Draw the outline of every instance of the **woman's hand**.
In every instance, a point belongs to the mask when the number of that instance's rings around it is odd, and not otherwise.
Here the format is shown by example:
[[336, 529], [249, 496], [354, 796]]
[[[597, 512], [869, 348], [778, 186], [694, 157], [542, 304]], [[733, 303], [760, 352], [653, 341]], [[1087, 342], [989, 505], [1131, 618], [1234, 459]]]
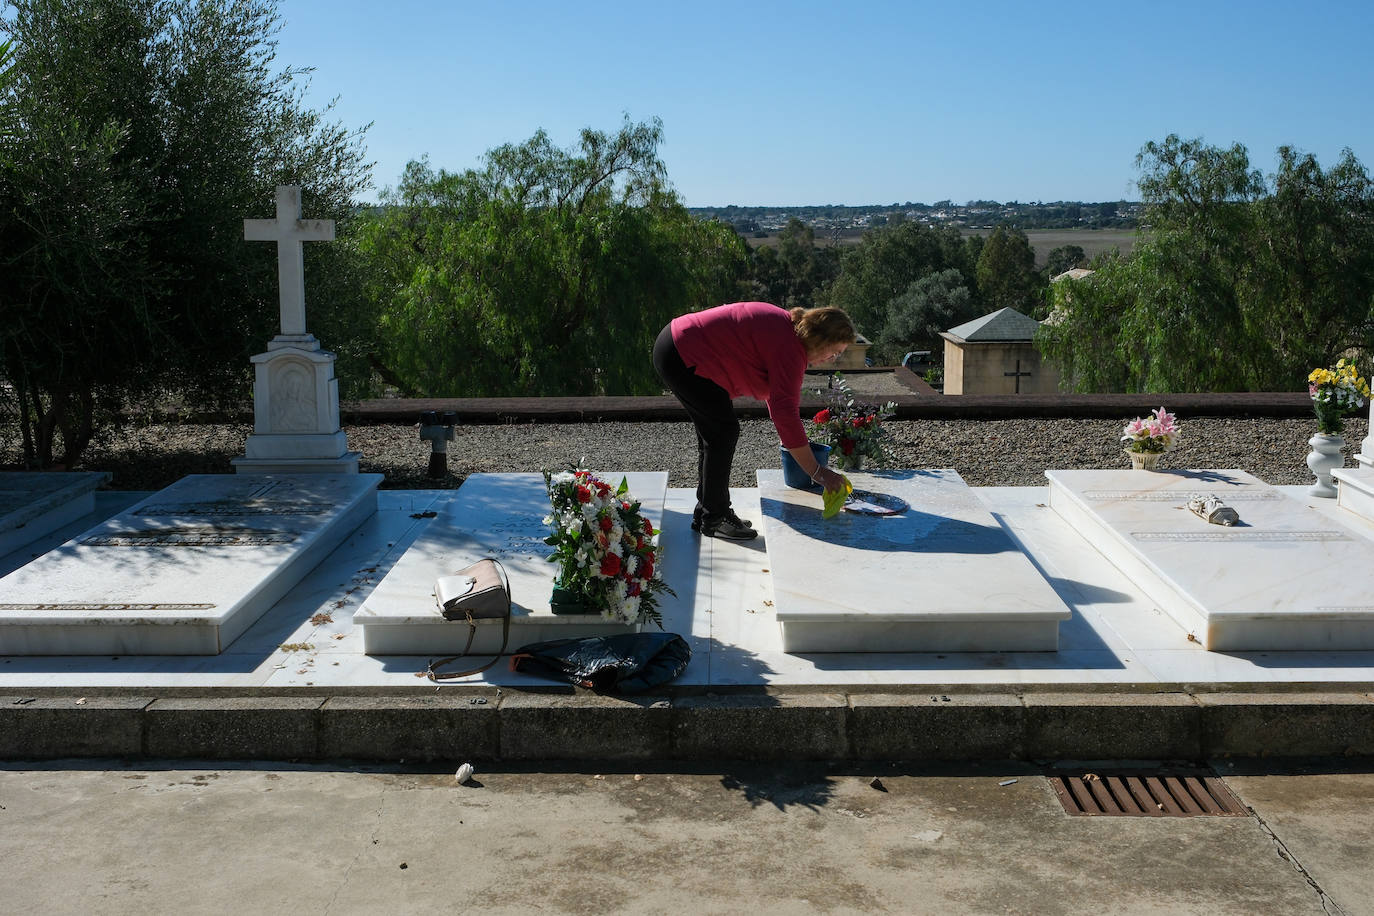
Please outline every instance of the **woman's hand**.
[[841, 489], [844, 485], [844, 476], [827, 467], [822, 466], [818, 470], [817, 474], [812, 477], [813, 481], [821, 485], [825, 492], [829, 492]]

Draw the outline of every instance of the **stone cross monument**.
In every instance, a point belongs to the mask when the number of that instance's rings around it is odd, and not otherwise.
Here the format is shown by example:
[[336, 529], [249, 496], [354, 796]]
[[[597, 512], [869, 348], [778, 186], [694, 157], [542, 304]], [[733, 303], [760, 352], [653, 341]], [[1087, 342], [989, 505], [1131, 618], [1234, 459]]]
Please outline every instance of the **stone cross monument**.
[[338, 381], [333, 373], [335, 354], [322, 350], [318, 341], [306, 328], [304, 293], [303, 242], [333, 240], [333, 220], [301, 220], [300, 187], [278, 186], [276, 196], [276, 219], [264, 220], [244, 219], [244, 238], [250, 241], [277, 242], [280, 291], [280, 333], [268, 343], [266, 352], [251, 357], [255, 367], [254, 405], [256, 423], [246, 442], [245, 456], [232, 460], [238, 473], [357, 473], [360, 453], [348, 451], [339, 419]]

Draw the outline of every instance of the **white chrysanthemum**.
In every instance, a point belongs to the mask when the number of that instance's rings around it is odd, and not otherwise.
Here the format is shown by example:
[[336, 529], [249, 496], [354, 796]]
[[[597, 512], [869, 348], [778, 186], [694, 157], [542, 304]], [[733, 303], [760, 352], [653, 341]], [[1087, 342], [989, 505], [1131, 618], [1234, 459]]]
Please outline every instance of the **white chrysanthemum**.
[[569, 471], [561, 471], [551, 475], [551, 482], [555, 485], [562, 485], [570, 483], [575, 480], [574, 474]]

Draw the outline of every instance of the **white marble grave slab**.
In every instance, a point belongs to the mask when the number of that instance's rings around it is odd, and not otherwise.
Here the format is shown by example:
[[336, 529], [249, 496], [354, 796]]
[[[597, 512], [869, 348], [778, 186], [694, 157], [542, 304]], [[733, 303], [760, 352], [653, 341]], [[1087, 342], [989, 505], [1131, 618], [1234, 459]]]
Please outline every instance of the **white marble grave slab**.
[[[553, 550], [542, 542], [550, 534], [543, 521], [551, 509], [542, 475], [529, 473], [470, 474], [454, 499], [428, 526], [356, 612], [353, 622], [364, 630], [363, 651], [370, 655], [447, 655], [462, 652], [470, 631], [466, 622], [447, 621], [440, 614], [434, 592], [436, 578], [454, 573], [484, 557], [499, 558], [510, 579], [512, 613], [507, 651], [535, 641], [627, 632], [631, 627], [596, 616], [554, 615], [548, 608], [557, 567], [547, 559]], [[667, 472], [595, 472], [614, 487], [625, 478], [632, 498], [640, 501], [643, 514], [659, 528], [667, 489]], [[491, 655], [501, 649], [502, 629], [500, 621], [479, 621], [470, 654]]]
[[218, 655], [376, 510], [376, 489], [383, 476], [369, 475], [192, 475], [149, 497], [0, 580], [0, 655]]
[[94, 506], [94, 491], [110, 479], [109, 472], [0, 472], [0, 556], [4, 556], [91, 512]]
[[776, 611], [785, 652], [1054, 651], [1058, 646], [1058, 623], [1071, 617], [1070, 610], [953, 469], [851, 473], [854, 487], [897, 495], [911, 504], [904, 514], [877, 517], [842, 512], [830, 521], [822, 518], [820, 496], [786, 486], [779, 470], [758, 470], [759, 492]]
[[[1048, 470], [1050, 507], [1208, 650], [1374, 649], [1374, 543], [1352, 528], [1240, 470], [1184, 470], [1157, 472], [1117, 470]], [[1211, 525], [1185, 508], [1193, 492], [1214, 494], [1238, 512], [1242, 524], [1232, 527]]]

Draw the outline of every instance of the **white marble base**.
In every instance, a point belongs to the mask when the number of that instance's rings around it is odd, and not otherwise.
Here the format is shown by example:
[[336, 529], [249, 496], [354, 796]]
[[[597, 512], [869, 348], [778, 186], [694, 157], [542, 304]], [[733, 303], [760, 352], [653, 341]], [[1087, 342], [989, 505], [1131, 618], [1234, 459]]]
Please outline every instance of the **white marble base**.
[[1341, 508], [1353, 513], [1368, 521], [1374, 521], [1374, 467], [1362, 466], [1358, 468], [1345, 468], [1333, 470], [1331, 475], [1337, 483], [1337, 503]]
[[193, 475], [151, 496], [0, 579], [0, 655], [213, 655], [223, 650], [375, 511], [381, 475], [276, 476]]
[[898, 516], [872, 517], [843, 512], [829, 521], [821, 517], [821, 496], [785, 486], [780, 470], [757, 471], [763, 528], [784, 652], [1056, 651], [1059, 622], [1070, 618], [1070, 610], [953, 469], [851, 473], [854, 487], [897, 495], [912, 507]]
[[328, 474], [357, 473], [359, 453], [348, 451], [345, 436], [340, 427], [338, 401], [338, 381], [334, 376], [335, 355], [321, 349], [311, 334], [278, 336], [264, 353], [251, 357], [255, 367], [255, 425], [245, 444], [245, 456], [232, 460], [237, 472], [251, 474], [315, 473]]
[[93, 510], [94, 491], [111, 479], [109, 472], [0, 472], [0, 557], [13, 552]]
[[[1200, 470], [1152, 472], [1085, 470], [1047, 472], [1050, 506], [1196, 640], [1210, 651], [1374, 649], [1374, 544], [1361, 532], [1312, 507], [1306, 498], [1296, 499], [1240, 470]], [[1234, 527], [1211, 525], [1185, 508], [1192, 492], [1211, 493], [1238, 511], [1242, 524]]]
[[[325, 458], [263, 458], [243, 457], [231, 459], [231, 463], [238, 474], [355, 474], [359, 472], [360, 452], [345, 451], [337, 457]], [[254, 440], [250, 436], [249, 445], [253, 444]]]
[[[441, 616], [434, 593], [435, 579], [452, 574], [484, 557], [497, 557], [508, 572], [513, 604], [507, 651], [535, 641], [629, 632], [634, 628], [596, 616], [557, 616], [549, 609], [556, 566], [546, 560], [553, 550], [542, 542], [549, 533], [542, 520], [551, 510], [542, 475], [526, 473], [469, 475], [453, 501], [432, 520], [354, 615], [354, 623], [362, 628], [364, 652], [370, 655], [448, 655], [462, 651], [469, 633], [467, 622], [447, 621]], [[640, 501], [644, 515], [660, 528], [667, 483], [667, 472], [597, 473], [614, 486], [625, 477], [632, 497]], [[500, 621], [478, 621], [470, 653], [491, 655], [501, 649], [502, 627]]]

